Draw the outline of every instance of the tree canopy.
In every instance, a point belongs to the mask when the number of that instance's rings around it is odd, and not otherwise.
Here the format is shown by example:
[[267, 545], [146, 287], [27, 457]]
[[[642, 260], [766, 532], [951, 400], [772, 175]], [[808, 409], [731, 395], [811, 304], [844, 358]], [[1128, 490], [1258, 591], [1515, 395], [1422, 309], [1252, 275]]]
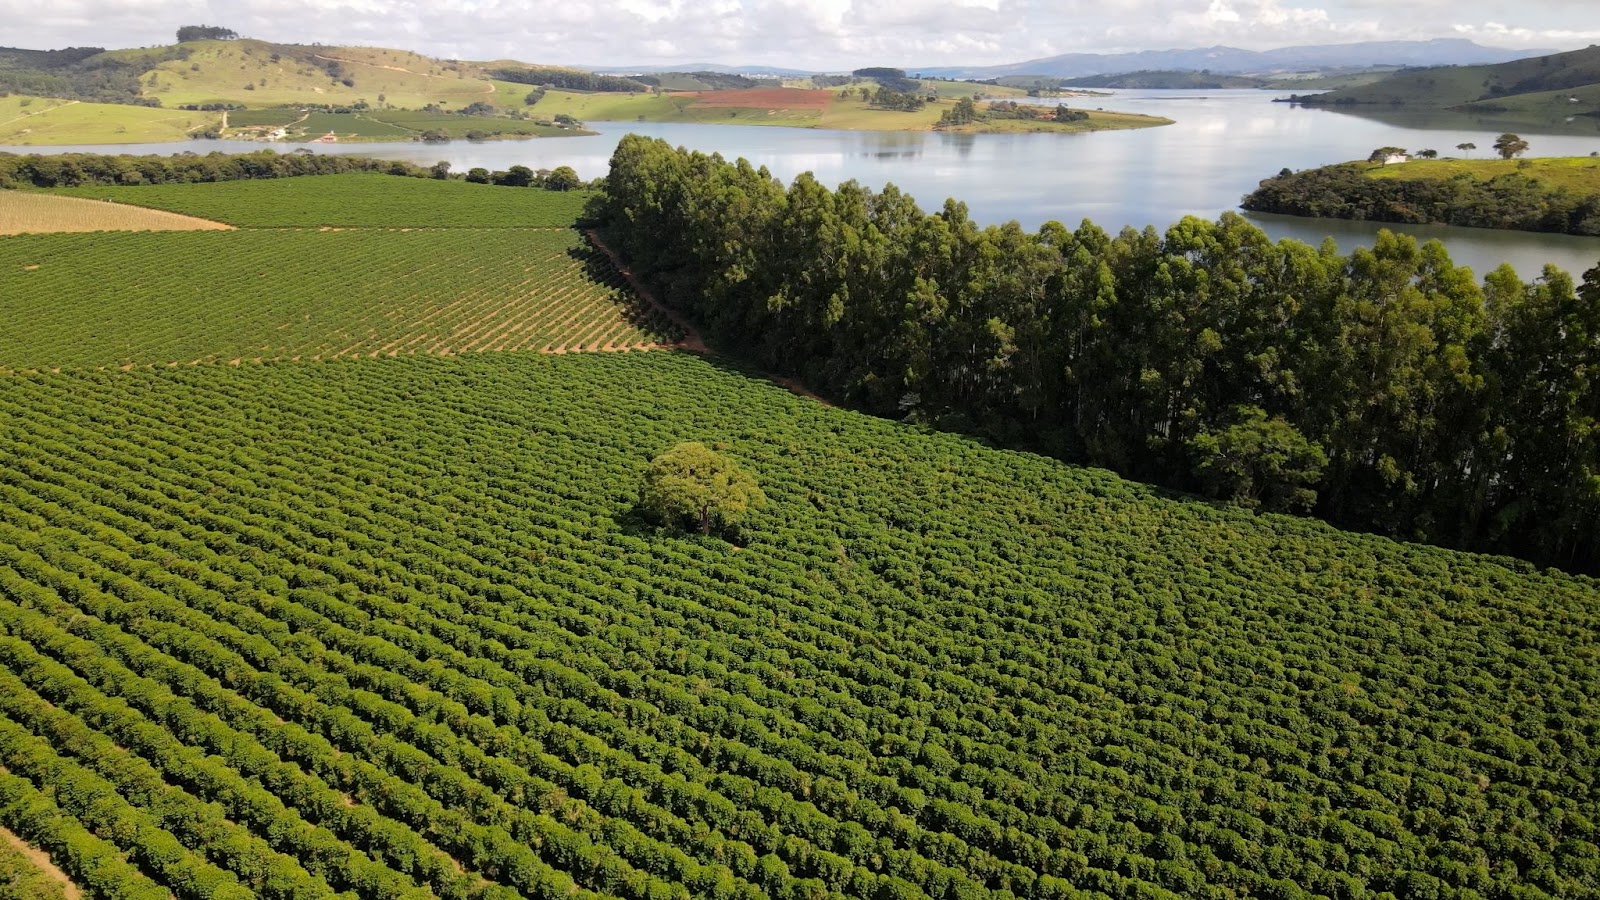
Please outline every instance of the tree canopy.
[[712, 450], [700, 442], [685, 442], [675, 446], [653, 459], [645, 475], [640, 498], [641, 506], [661, 520], [672, 525], [691, 524], [703, 534], [710, 534], [713, 528], [725, 528], [738, 522], [746, 512], [764, 505], [765, 498], [754, 476], [729, 458]]
[[1529, 149], [1529, 142], [1512, 133], [1504, 133], [1497, 138], [1493, 146], [1503, 159], [1511, 159], [1520, 156]]
[[211, 40], [233, 40], [239, 37], [236, 31], [224, 27], [204, 25], [191, 25], [178, 28], [176, 34], [176, 38], [179, 43], [194, 41]]
[[[1305, 508], [1346, 526], [1594, 570], [1600, 561], [1600, 396], [1591, 380], [1600, 356], [1600, 271], [1581, 287], [1554, 267], [1530, 284], [1505, 267], [1480, 284], [1439, 245], [1381, 231], [1375, 246], [1343, 256], [1334, 247], [1275, 241], [1238, 214], [1110, 235], [1088, 220], [1074, 230], [1052, 221], [1032, 234], [1014, 223], [982, 229], [954, 199], [930, 216], [892, 185], [877, 193], [850, 181], [832, 190], [805, 173], [787, 187], [762, 169], [631, 135], [621, 141], [591, 213], [636, 271], [716, 339], [767, 369], [801, 377], [814, 391], [872, 412], [967, 431], [1173, 487], [1283, 509]], [[1493, 191], [1522, 190], [1521, 177]]]

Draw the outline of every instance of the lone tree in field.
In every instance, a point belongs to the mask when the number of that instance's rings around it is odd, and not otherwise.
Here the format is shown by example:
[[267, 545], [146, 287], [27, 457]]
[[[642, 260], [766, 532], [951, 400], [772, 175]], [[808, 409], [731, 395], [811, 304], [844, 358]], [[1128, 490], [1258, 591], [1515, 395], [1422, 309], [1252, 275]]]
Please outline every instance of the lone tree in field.
[[1467, 142], [1456, 145], [1456, 149], [1462, 151], [1467, 158], [1470, 158], [1471, 152], [1477, 149], [1476, 143]]
[[1529, 147], [1529, 143], [1513, 133], [1506, 133], [1499, 136], [1492, 147], [1500, 154], [1502, 159], [1508, 160], [1522, 155]]
[[730, 459], [697, 442], [686, 442], [677, 445], [653, 459], [646, 473], [640, 497], [641, 507], [668, 524], [677, 525], [694, 524], [702, 534], [710, 534], [714, 526], [720, 528], [735, 524], [748, 510], [760, 507], [766, 500], [754, 477]]

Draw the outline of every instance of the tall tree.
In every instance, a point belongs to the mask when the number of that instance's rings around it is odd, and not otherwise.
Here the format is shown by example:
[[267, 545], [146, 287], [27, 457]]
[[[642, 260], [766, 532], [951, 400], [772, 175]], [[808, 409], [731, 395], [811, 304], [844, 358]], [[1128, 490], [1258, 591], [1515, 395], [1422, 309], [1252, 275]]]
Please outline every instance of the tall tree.
[[645, 509], [671, 524], [692, 522], [702, 534], [710, 534], [714, 527], [721, 528], [736, 524], [749, 511], [764, 505], [765, 497], [754, 477], [732, 460], [698, 442], [685, 442], [677, 445], [653, 459], [646, 472], [641, 490], [640, 503]]
[[1520, 156], [1529, 149], [1529, 143], [1516, 134], [1510, 133], [1504, 133], [1499, 136], [1492, 146], [1500, 155], [1502, 159], [1508, 160]]

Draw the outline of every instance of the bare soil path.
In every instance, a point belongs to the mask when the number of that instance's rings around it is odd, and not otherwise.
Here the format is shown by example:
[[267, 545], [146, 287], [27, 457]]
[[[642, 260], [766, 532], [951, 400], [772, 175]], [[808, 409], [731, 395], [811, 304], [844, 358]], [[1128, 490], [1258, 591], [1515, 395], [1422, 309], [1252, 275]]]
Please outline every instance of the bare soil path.
[[696, 328], [686, 319], [678, 313], [665, 305], [636, 277], [631, 268], [625, 265], [618, 254], [607, 245], [594, 229], [588, 229], [584, 232], [595, 247], [605, 253], [619, 273], [623, 276], [636, 293], [654, 309], [679, 327], [684, 336], [679, 345], [681, 349], [703, 354], [710, 353], [709, 349]]
[[69, 876], [53, 863], [48, 854], [29, 844], [17, 835], [4, 827], [0, 827], [0, 839], [18, 849], [27, 859], [50, 879], [59, 883], [67, 900], [80, 900], [82, 894], [77, 885], [73, 883]]

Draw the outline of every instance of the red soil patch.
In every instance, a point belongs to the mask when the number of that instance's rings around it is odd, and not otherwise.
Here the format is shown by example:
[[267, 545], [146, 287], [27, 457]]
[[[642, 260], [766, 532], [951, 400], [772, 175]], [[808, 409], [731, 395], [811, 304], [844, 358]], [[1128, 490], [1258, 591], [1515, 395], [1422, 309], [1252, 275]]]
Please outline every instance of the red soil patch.
[[827, 109], [834, 93], [827, 90], [812, 90], [793, 88], [760, 89], [687, 92], [688, 96], [696, 97], [696, 101], [691, 108], [754, 108], [800, 110], [823, 112]]

